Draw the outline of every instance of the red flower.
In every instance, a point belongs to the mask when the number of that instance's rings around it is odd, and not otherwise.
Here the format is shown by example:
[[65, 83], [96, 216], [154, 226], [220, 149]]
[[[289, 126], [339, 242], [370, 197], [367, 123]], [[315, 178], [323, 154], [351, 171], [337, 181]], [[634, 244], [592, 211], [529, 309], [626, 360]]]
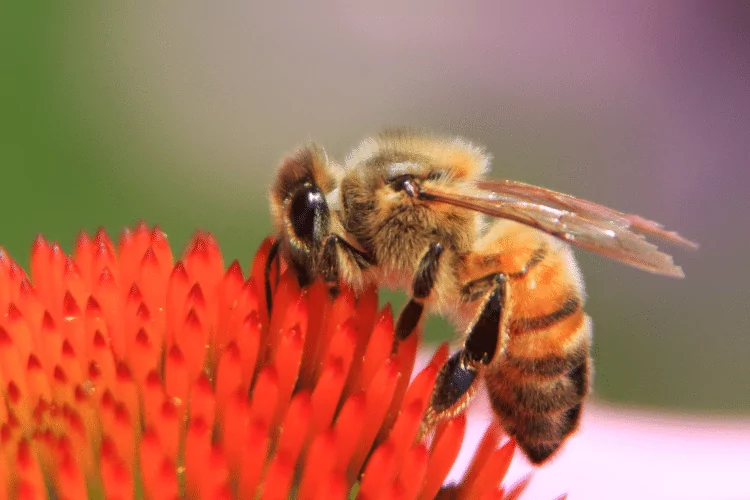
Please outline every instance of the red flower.
[[419, 428], [438, 370], [448, 355], [447, 345], [440, 346], [429, 365], [410, 382], [419, 335], [414, 335], [392, 356], [393, 320], [389, 305], [379, 312], [377, 292], [373, 288], [357, 299], [346, 289], [332, 302], [322, 282], [300, 291], [290, 271], [274, 277], [274, 305], [269, 318], [263, 288], [263, 268], [272, 241], [264, 241], [246, 277], [237, 260], [225, 270], [218, 244], [210, 234], [198, 232], [176, 265], [164, 232], [141, 225], [123, 233], [116, 247], [102, 229], [93, 238], [80, 234], [72, 257], [40, 236], [32, 245], [31, 278], [0, 248], [0, 379], [6, 403], [0, 406], [0, 498], [43, 498], [53, 489], [58, 498], [88, 498], [105, 493], [107, 498], [252, 498], [259, 494], [264, 498], [347, 498], [354, 486], [361, 498], [430, 498], [456, 495], [461, 498], [514, 498], [524, 484], [504, 494], [499, 487], [515, 449], [511, 441], [498, 448], [501, 436], [498, 426], [489, 428], [461, 485], [440, 490], [459, 450], [466, 424], [463, 415], [442, 424], [428, 442], [418, 440]]

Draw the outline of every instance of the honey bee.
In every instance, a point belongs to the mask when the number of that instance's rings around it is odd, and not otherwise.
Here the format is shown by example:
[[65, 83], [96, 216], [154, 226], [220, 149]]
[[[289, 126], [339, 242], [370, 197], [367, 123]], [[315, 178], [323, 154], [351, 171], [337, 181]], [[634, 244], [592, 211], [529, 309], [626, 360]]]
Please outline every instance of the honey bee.
[[579, 424], [582, 404], [590, 389], [592, 320], [583, 312], [584, 284], [570, 245], [584, 248], [649, 272], [683, 278], [682, 269], [645, 238], [651, 236], [688, 247], [698, 246], [652, 221], [619, 212], [579, 198], [514, 181], [485, 178], [491, 158], [483, 149], [459, 138], [444, 138], [392, 129], [362, 142], [341, 165], [329, 158], [324, 150], [314, 145], [304, 147], [282, 162], [269, 195], [276, 241], [267, 265], [267, 298], [270, 305], [269, 269], [278, 251], [296, 270], [301, 287], [320, 277], [335, 296], [342, 281], [358, 293], [371, 283], [406, 291], [409, 298], [396, 321], [396, 340], [402, 341], [420, 326], [426, 311], [447, 316], [463, 334], [463, 346], [441, 368], [423, 426], [425, 433], [441, 420], [463, 411], [483, 380], [496, 416], [532, 462], [538, 464], [550, 458]]

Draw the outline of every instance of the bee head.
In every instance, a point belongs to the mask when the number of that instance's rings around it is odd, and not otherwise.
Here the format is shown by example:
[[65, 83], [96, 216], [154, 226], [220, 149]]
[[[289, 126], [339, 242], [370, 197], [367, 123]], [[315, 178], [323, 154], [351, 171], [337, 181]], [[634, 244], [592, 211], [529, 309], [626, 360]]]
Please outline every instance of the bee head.
[[324, 192], [333, 188], [335, 182], [328, 168], [328, 160], [324, 151], [314, 146], [309, 146], [301, 149], [282, 162], [270, 191], [270, 204], [275, 234], [281, 245], [282, 250], [290, 260], [298, 274], [302, 283], [309, 281], [315, 274], [318, 256], [325, 237], [329, 234], [331, 214]]

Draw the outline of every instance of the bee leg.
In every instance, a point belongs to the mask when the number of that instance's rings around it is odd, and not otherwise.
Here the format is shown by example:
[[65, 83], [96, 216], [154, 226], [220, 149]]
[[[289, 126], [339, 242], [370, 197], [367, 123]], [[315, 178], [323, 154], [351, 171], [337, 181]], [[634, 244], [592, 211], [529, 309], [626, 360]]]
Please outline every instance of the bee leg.
[[424, 308], [424, 301], [428, 298], [434, 287], [436, 281], [439, 261], [444, 249], [441, 243], [432, 243], [421, 259], [412, 283], [412, 296], [400, 314], [395, 329], [395, 342], [397, 343], [405, 339], [415, 330], [421, 319]]
[[[337, 251], [340, 246], [346, 251], [356, 251], [356, 250], [340, 243], [347, 243], [337, 235], [334, 234], [329, 236], [324, 240], [321, 252], [321, 258], [320, 265], [322, 277], [328, 286], [330, 295], [335, 298], [338, 294], [340, 290], [339, 280], [340, 270], [340, 264]], [[266, 301], [269, 314], [271, 313], [272, 305], [273, 293], [271, 285], [271, 273], [274, 262], [276, 263], [277, 283], [278, 285], [278, 273], [280, 273], [280, 262], [278, 257], [280, 240], [276, 240], [271, 247], [269, 253], [265, 266], [264, 275], [265, 285]], [[301, 288], [308, 286], [313, 279], [307, 269], [300, 266], [296, 266], [292, 263], [295, 268], [298, 283]], [[363, 256], [358, 256], [361, 261]]]
[[280, 268], [280, 264], [277, 258], [279, 249], [280, 241], [277, 239], [272, 245], [269, 251], [265, 265], [264, 274], [266, 301], [268, 312], [271, 313], [272, 305], [272, 295], [273, 295], [270, 281], [273, 262], [276, 261], [277, 265], [277, 279]]
[[441, 369], [436, 380], [435, 388], [423, 424], [423, 433], [440, 421], [455, 416], [464, 410], [476, 392], [482, 369], [501, 354], [507, 341], [506, 335], [502, 332], [505, 303], [508, 289], [505, 275], [498, 274], [493, 277], [494, 285], [487, 294], [478, 316], [470, 327], [463, 349], [452, 356]]
[[336, 235], [331, 235], [325, 241], [321, 255], [320, 266], [320, 273], [328, 288], [329, 293], [333, 299], [340, 293], [340, 263], [338, 254], [338, 250], [340, 238]]
[[454, 417], [463, 411], [476, 393], [481, 369], [481, 363], [472, 360], [464, 349], [454, 354], [443, 366], [438, 374], [432, 396], [422, 424], [422, 434], [426, 433], [440, 421]]
[[374, 264], [372, 258], [350, 244], [340, 236], [336, 234], [330, 234], [324, 241], [319, 264], [320, 274], [327, 286], [331, 297], [334, 298], [340, 293], [341, 272], [340, 270], [342, 266], [339, 254], [339, 250], [343, 251], [347, 259], [353, 262], [362, 269]]
[[508, 340], [508, 335], [504, 328], [505, 308], [509, 287], [508, 280], [504, 274], [499, 273], [493, 276], [493, 286], [487, 294], [480, 312], [478, 316], [469, 329], [464, 345], [464, 349], [473, 361], [480, 362], [485, 365], [489, 364], [503, 352]]

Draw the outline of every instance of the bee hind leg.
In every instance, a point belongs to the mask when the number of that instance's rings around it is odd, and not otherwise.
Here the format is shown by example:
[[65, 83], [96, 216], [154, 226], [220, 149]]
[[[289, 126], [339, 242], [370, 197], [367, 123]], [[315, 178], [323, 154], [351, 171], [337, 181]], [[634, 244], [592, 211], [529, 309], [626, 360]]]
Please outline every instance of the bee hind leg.
[[504, 348], [504, 340], [501, 333], [504, 319], [504, 311], [507, 294], [507, 280], [503, 274], [498, 274], [493, 277], [494, 284], [486, 295], [478, 316], [469, 328], [464, 347], [450, 358], [439, 372], [431, 400], [423, 422], [422, 433], [426, 432], [440, 421], [451, 418], [464, 410], [477, 391], [481, 372], [485, 366], [489, 364], [501, 354]]
[[467, 406], [476, 393], [481, 369], [481, 363], [472, 360], [464, 349], [451, 356], [441, 369], [437, 377], [431, 400], [424, 417], [422, 427], [422, 434], [426, 433], [438, 423], [443, 420], [451, 418], [462, 412]]

